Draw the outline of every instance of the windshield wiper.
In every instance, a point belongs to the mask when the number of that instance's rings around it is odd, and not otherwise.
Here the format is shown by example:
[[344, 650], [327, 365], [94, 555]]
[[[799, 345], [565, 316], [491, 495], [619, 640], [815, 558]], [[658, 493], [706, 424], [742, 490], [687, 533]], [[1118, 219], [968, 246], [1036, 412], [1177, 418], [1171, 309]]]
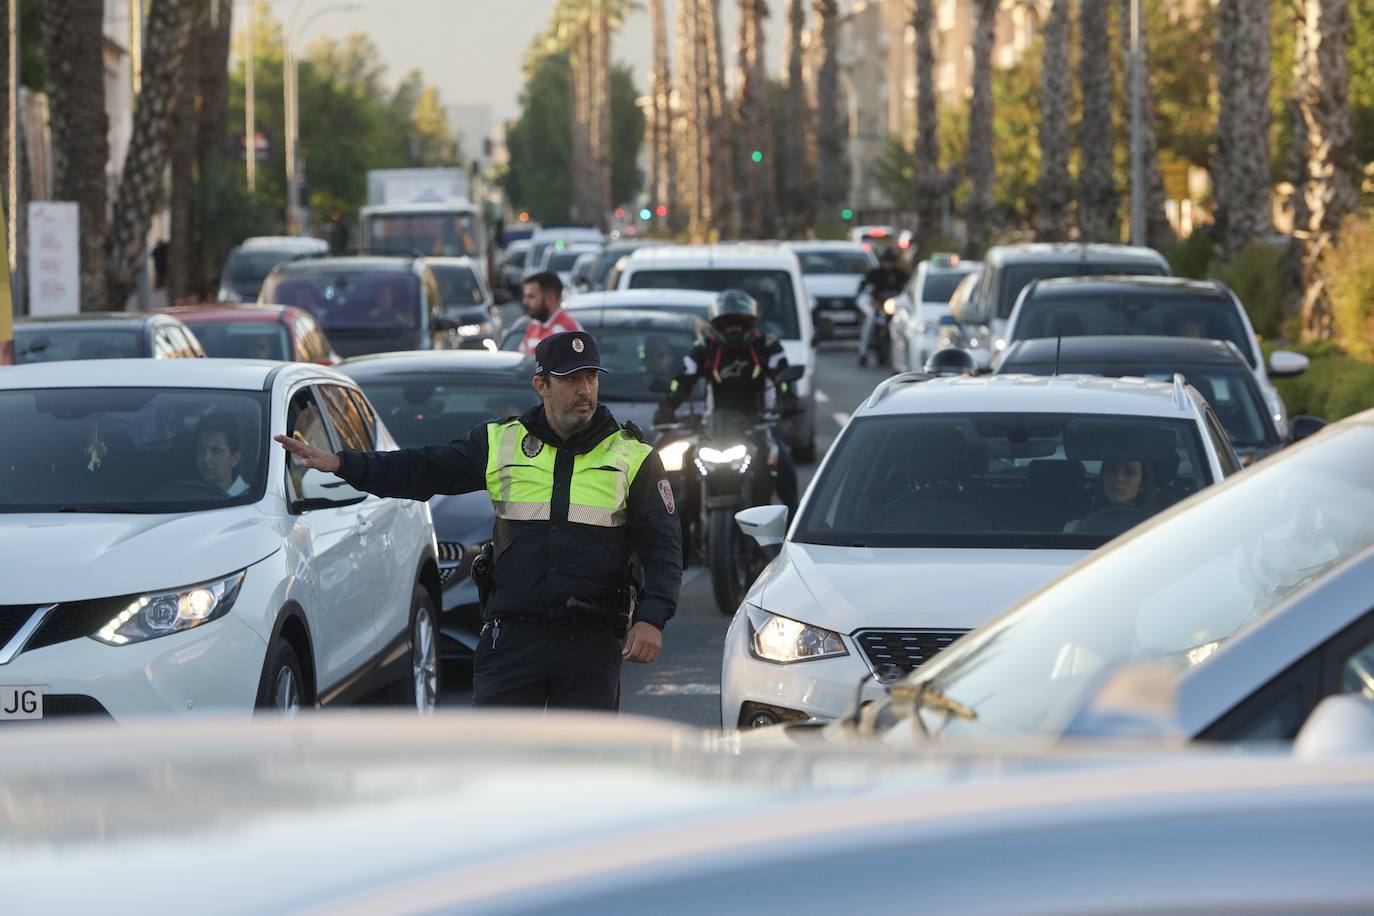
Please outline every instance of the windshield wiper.
[[973, 709], [947, 696], [932, 685], [931, 680], [924, 680], [915, 685], [903, 682], [894, 685], [888, 690], [893, 700], [909, 700], [912, 705], [911, 716], [926, 737], [930, 737], [930, 733], [920, 715], [920, 709], [925, 708], [941, 711], [968, 721], [977, 720], [977, 714]]

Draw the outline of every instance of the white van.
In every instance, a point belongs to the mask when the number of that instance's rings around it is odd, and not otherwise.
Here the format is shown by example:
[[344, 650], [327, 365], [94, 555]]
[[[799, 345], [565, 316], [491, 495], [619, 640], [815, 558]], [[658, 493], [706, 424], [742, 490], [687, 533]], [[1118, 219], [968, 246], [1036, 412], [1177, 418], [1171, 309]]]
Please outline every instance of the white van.
[[804, 286], [800, 262], [790, 250], [775, 245], [744, 244], [639, 248], [632, 253], [620, 275], [617, 289], [690, 289], [716, 292], [731, 289], [742, 289], [759, 301], [763, 330], [781, 339], [789, 364], [802, 366], [806, 372], [797, 387], [804, 413], [782, 425], [797, 461], [808, 462], [815, 458], [815, 384], [816, 362], [813, 346], [812, 304]]

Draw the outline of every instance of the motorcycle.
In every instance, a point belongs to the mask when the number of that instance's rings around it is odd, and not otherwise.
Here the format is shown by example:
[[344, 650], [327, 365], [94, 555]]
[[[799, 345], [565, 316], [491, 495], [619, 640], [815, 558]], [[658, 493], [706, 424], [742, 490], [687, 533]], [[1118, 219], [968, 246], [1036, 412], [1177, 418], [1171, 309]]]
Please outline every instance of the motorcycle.
[[859, 356], [861, 365], [866, 365], [870, 353], [875, 354], [877, 366], [886, 366], [890, 364], [891, 351], [890, 323], [893, 312], [889, 310], [889, 304], [900, 291], [884, 291], [879, 293], [861, 293], [856, 301], [860, 308], [872, 323], [867, 349], [862, 349]]

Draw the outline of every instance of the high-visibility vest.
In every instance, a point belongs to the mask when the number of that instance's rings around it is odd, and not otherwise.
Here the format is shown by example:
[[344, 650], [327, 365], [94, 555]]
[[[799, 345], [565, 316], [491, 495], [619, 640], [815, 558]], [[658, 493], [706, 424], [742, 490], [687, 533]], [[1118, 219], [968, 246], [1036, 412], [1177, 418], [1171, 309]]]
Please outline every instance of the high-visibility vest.
[[[498, 519], [508, 522], [550, 521], [553, 495], [556, 449], [540, 440], [517, 419], [488, 426], [487, 488]], [[608, 528], [626, 525], [629, 489], [644, 461], [651, 454], [652, 448], [618, 429], [586, 453], [575, 456], [571, 480], [567, 522]]]

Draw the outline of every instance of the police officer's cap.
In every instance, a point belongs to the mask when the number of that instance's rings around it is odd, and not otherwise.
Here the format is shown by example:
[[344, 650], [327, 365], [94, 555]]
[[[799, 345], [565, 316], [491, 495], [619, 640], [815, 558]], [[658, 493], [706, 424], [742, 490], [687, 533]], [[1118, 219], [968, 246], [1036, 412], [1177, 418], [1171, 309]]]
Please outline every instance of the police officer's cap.
[[602, 372], [608, 371], [600, 364], [599, 353], [595, 340], [588, 334], [582, 331], [556, 333], [545, 338], [538, 343], [535, 350], [536, 372], [562, 377], [582, 370], [591, 369]]

